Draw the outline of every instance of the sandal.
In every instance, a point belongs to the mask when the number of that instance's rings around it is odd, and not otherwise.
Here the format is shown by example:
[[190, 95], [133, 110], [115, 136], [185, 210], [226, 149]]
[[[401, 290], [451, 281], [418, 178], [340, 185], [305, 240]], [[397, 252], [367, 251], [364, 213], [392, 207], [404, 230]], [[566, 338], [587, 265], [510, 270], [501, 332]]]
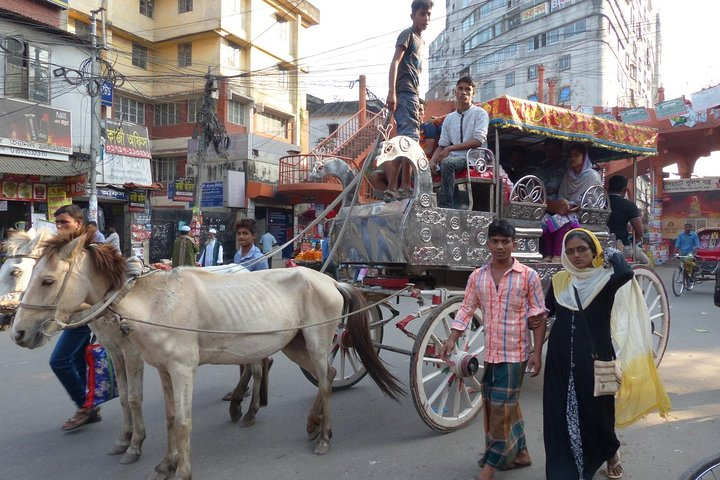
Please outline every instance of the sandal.
[[103, 418], [99, 415], [100, 410], [99, 406], [94, 408], [81, 408], [77, 410], [78, 411], [61, 426], [64, 431], [69, 431], [74, 430], [86, 424], [99, 422]]
[[388, 189], [384, 191], [383, 197], [383, 201], [386, 202], [390, 202], [395, 200], [398, 199], [398, 192]]
[[617, 455], [617, 461], [611, 465], [611, 458], [606, 464], [606, 469], [605, 474], [608, 479], [618, 479], [622, 478], [624, 472], [622, 464], [620, 460], [619, 455]]

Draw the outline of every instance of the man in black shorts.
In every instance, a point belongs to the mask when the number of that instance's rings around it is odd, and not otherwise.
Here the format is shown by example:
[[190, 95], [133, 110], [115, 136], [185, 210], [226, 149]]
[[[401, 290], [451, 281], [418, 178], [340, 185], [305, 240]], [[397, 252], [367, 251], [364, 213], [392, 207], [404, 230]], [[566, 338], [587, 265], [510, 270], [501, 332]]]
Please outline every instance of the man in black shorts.
[[[622, 242], [625, 255], [630, 256], [634, 250], [636, 263], [648, 264], [649, 260], [641, 248], [644, 229], [640, 212], [635, 203], [625, 198], [628, 184], [628, 180], [625, 176], [619, 175], [615, 175], [610, 178], [608, 185], [611, 213], [608, 220], [608, 226], [611, 234], [615, 234], [616, 239]], [[633, 246], [632, 237], [628, 230], [628, 223], [630, 223], [634, 231], [636, 244]]]

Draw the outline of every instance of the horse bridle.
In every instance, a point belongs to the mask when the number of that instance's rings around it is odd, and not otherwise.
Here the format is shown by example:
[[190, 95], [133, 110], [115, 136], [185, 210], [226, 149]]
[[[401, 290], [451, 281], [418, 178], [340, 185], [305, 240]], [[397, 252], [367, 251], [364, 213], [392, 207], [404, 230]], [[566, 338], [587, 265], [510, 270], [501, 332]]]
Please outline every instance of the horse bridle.
[[51, 323], [55, 323], [60, 327], [60, 331], [71, 326], [57, 319], [56, 313], [59, 307], [59, 303], [66, 288], [75, 265], [75, 261], [71, 260], [69, 263], [69, 267], [66, 273], [60, 288], [52, 304], [30, 304], [21, 300], [18, 305], [18, 308], [26, 308], [32, 310], [49, 310], [53, 312], [53, 317], [50, 319], [46, 319], [41, 326], [40, 330], [43, 335], [50, 337], [54, 335], [46, 333], [46, 326]]
[[[36, 261], [40, 258], [38, 256], [30, 254], [14, 254], [3, 257], [5, 260], [12, 259], [31, 259]], [[5, 306], [0, 306], [0, 313], [7, 315], [14, 315], [17, 308], [17, 306], [13, 306], [9, 307]], [[22, 294], [25, 291], [21, 290], [13, 290], [0, 297], [0, 300], [10, 295], [18, 293]]]

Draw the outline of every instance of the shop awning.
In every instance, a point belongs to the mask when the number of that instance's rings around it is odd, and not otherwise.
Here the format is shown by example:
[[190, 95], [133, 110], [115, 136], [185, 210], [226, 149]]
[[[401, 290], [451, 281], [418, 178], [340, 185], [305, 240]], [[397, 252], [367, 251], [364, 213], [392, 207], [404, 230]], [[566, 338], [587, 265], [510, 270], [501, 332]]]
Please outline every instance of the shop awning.
[[62, 177], [79, 175], [87, 172], [87, 168], [84, 164], [71, 161], [60, 161], [46, 160], [31, 158], [8, 156], [0, 156], [0, 173], [7, 173], [27, 175], [50, 176]]

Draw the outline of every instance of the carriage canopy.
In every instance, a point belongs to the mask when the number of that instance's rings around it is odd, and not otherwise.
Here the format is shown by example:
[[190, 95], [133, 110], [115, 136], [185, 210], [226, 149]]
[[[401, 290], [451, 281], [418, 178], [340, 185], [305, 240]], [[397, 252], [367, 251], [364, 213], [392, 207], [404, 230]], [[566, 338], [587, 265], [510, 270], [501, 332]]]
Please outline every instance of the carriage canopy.
[[657, 154], [658, 130], [653, 128], [631, 125], [594, 115], [589, 115], [564, 108], [516, 98], [508, 96], [502, 96], [480, 105], [489, 113], [491, 127], [499, 130], [501, 140], [538, 141], [538, 137], [590, 143], [590, 156], [595, 162], [635, 156], [652, 156]]

